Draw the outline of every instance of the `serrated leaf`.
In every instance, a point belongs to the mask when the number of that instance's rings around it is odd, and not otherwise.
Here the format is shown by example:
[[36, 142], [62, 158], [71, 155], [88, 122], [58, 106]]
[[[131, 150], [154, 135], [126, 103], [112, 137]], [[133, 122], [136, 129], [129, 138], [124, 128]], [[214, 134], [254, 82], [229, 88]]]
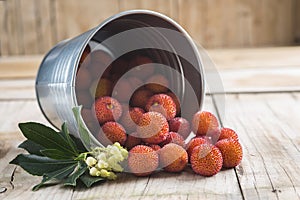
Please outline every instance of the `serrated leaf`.
[[62, 135], [51, 128], [39, 123], [31, 122], [27, 122], [29, 123], [21, 123], [20, 122], [19, 127], [26, 138], [42, 146], [46, 149], [57, 149], [63, 151], [66, 155], [70, 155], [70, 157], [78, 156], [70, 149], [70, 148], [68, 144]]
[[69, 160], [56, 160], [46, 157], [34, 155], [20, 154], [9, 163], [12, 164], [18, 165], [24, 169], [24, 170], [33, 175], [35, 175], [42, 176], [43, 174], [52, 172], [74, 164], [78, 162], [79, 161]]
[[38, 184], [33, 187], [33, 191], [35, 191], [39, 189], [40, 187], [45, 185], [45, 183], [51, 180], [55, 179], [62, 180], [72, 173], [76, 167], [77, 165], [77, 163], [68, 166], [55, 171], [49, 173], [45, 173], [43, 176], [43, 180]]
[[50, 158], [57, 160], [63, 160], [70, 159], [70, 156], [65, 154], [65, 153], [59, 150], [55, 149], [43, 149], [45, 150], [41, 150], [42, 155], [43, 155]]
[[87, 169], [87, 165], [83, 162], [78, 162], [77, 166], [73, 172], [68, 178], [64, 180], [64, 185], [75, 186], [76, 186], [76, 182], [79, 177], [83, 174], [84, 174]]
[[18, 147], [26, 150], [28, 153], [36, 155], [43, 156], [43, 155], [40, 151], [44, 149], [45, 148], [41, 146], [30, 140], [25, 140], [25, 141], [21, 143]]
[[70, 134], [67, 124], [64, 122], [62, 125], [61, 131], [62, 135], [65, 139], [74, 153], [74, 154], [78, 155], [79, 153], [76, 147], [76, 144], [75, 143], [70, 136]]
[[80, 180], [84, 183], [85, 186], [89, 188], [90, 187], [94, 184], [98, 182], [104, 182], [107, 180], [104, 178], [100, 177], [90, 176], [90, 175], [86, 173], [87, 174], [82, 174], [84, 175], [80, 176]]

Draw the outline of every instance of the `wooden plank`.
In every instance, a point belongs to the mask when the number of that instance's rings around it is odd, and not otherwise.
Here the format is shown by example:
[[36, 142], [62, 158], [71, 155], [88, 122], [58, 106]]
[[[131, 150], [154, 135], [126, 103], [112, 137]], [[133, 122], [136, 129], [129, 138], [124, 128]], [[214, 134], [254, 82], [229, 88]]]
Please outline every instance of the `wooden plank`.
[[176, 20], [178, 19], [177, 14], [177, 9], [176, 11], [177, 5], [177, 0], [150, 0], [152, 1], [144, 0], [131, 0], [129, 1], [119, 1], [119, 5], [120, 11], [128, 10], [133, 9], [146, 9], [156, 11], [164, 14]]
[[[224, 92], [230, 93], [231, 92], [252, 92], [275, 91], [300, 91], [300, 68], [290, 67], [284, 67], [284, 69], [281, 67], [275, 67], [273, 68], [247, 69], [219, 70], [218, 72], [222, 80], [223, 80]], [[216, 73], [215, 76], [219, 76]]]
[[207, 18], [206, 16], [207, 12], [206, 7], [206, 1], [204, 0], [179, 0], [178, 12], [178, 16], [179, 24], [190, 34], [193, 39], [198, 45], [202, 45], [206, 46], [207, 45], [206, 36], [206, 34], [205, 36], [207, 24], [206, 23]]
[[36, 41], [38, 45], [38, 53], [42, 53], [43, 54], [50, 50], [51, 47], [55, 44], [51, 29], [53, 28], [53, 24], [51, 24], [51, 19], [53, 14], [50, 5], [50, 0], [40, 0], [35, 2], [35, 13], [36, 17], [35, 24], [36, 22], [37, 39]]
[[0, 56], [2, 56], [6, 51], [5, 47], [4, 43], [5, 44], [4, 40], [6, 40], [6, 34], [4, 34], [5, 16], [5, 10], [4, 1], [0, 1]]
[[[297, 12], [295, 14], [294, 26], [295, 30], [295, 42], [298, 44], [300, 44], [300, 12]], [[295, 0], [295, 10], [298, 10], [299, 11], [300, 7], [300, 0]]]
[[19, 34], [21, 26], [17, 26], [21, 24], [19, 20], [20, 20], [19, 12], [17, 9], [19, 6], [19, 1], [17, 0], [12, 0], [8, 1], [4, 1], [3, 4], [4, 11], [3, 11], [1, 33], [1, 55], [18, 55], [20, 52], [19, 44], [20, 38], [19, 39], [20, 34]]
[[281, 47], [257, 48], [221, 49], [207, 49], [208, 53], [211, 58], [216, 65], [218, 69], [230, 69], [255, 68], [280, 67], [288, 66], [293, 67], [300, 67], [300, 56], [299, 58], [300, 51], [300, 47], [294, 46], [296, 47]]
[[104, 20], [114, 14], [118, 13], [118, 0], [113, 0], [109, 1], [105, 0], [95, 0], [77, 1], [74, 4], [73, 0], [66, 0], [64, 1], [56, 1], [55, 10], [56, 8], [56, 16], [58, 36], [58, 41], [68, 38], [72, 38], [76, 36], [93, 28], [99, 24]]
[[1, 115], [0, 117], [1, 123], [2, 121], [0, 128], [0, 134], [2, 138], [2, 142], [4, 140], [9, 140], [10, 138], [13, 140], [19, 141], [24, 140], [24, 138], [19, 131], [18, 124], [18, 123], [22, 122], [31, 121], [35, 121], [43, 123], [47, 125], [49, 125], [49, 124], [46, 119], [43, 115], [40, 109], [36, 100], [24, 100], [22, 101], [0, 101], [0, 107], [1, 113], [6, 113], [5, 115]]
[[19, 100], [30, 99], [32, 100], [36, 98], [35, 91], [35, 80], [33, 79], [21, 79], [17, 80], [11, 79], [7, 79], [9, 80], [0, 80], [0, 92], [1, 90], [0, 97], [0, 101], [3, 100]]
[[[300, 169], [300, 156], [299, 152], [300, 138], [297, 132], [300, 128], [298, 111], [300, 107], [299, 103], [300, 93], [291, 94], [284, 93], [282, 94], [239, 95], [228, 95], [226, 99], [226, 117], [223, 121], [224, 126], [231, 127], [236, 130], [243, 146], [244, 156], [241, 165], [236, 168], [243, 193], [246, 199], [299, 199], [300, 195], [300, 174], [298, 173]], [[224, 102], [216, 101], [218, 109], [224, 109], [222, 107]], [[214, 98], [219, 98], [215, 94]]]
[[27, 78], [35, 78], [39, 66], [42, 61], [43, 57], [43, 56], [38, 55], [40, 56], [20, 56], [0, 57], [0, 79], [5, 79], [10, 78], [8, 79]]
[[22, 17], [22, 32], [23, 36], [22, 41], [24, 48], [24, 54], [36, 54], [39, 52], [39, 48], [40, 44], [46, 39], [39, 39], [37, 35], [36, 11], [37, 7], [36, 2], [35, 0], [20, 0], [20, 14]]

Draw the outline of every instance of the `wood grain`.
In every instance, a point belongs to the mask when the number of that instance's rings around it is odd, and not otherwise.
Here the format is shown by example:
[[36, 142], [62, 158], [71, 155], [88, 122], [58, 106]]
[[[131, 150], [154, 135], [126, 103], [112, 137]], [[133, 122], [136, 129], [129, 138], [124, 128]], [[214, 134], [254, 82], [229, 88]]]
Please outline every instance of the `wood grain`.
[[3, 18], [1, 19], [2, 23], [1, 32], [1, 54], [4, 55], [18, 55], [20, 52], [20, 48], [19, 43], [20, 39], [19, 36], [21, 35], [17, 34], [20, 32], [20, 21], [19, 11], [17, 10], [19, 6], [19, 1], [17, 0], [12, 0], [10, 1], [6, 1], [2, 2], [3, 7], [2, 8], [2, 13]]
[[163, 13], [178, 22], [188, 31], [198, 44], [200, 44], [207, 48], [226, 47], [251, 47], [293, 45], [297, 42], [299, 43], [300, 33], [299, 29], [300, 15], [297, 11], [300, 5], [299, 0], [228, 0], [226, 1], [218, 0], [132, 0], [128, 1], [116, 0], [109, 1], [105, 0], [88, 0], [84, 2], [68, 0], [63, 1], [55, 0], [9, 0], [5, 1], [0, 1], [0, 55], [25, 55], [41, 53], [43, 54], [58, 42], [65, 39], [74, 37], [96, 26], [109, 17], [121, 11], [132, 9], [148, 9]]
[[38, 44], [38, 52], [40, 53], [44, 53], [50, 50], [55, 42], [52, 30], [51, 29], [57, 24], [53, 24], [52, 25], [53, 21], [51, 21], [52, 15], [54, 15], [53, 10], [51, 10], [50, 0], [39, 0], [34, 2], [36, 6], [35, 9], [36, 20], [35, 21], [37, 27], [36, 31]]
[[[294, 20], [295, 36], [295, 42], [298, 44], [300, 44], [300, 12], [296, 12], [295, 16], [296, 16], [295, 20]], [[295, 4], [295, 8], [294, 9], [298, 11], [299, 11], [300, 7], [300, 0], [296, 0]]]
[[138, 0], [122, 1], [123, 0], [119, 1], [119, 7], [120, 11], [122, 11], [132, 9], [146, 9], [156, 11], [164, 14], [176, 20], [178, 18], [177, 16], [177, 12], [175, 9], [177, 8], [176, 3], [177, 5], [177, 0], [150, 0], [152, 1], [146, 0]]
[[[207, 26], [207, 16], [206, 1], [204, 0], [179, 0], [178, 11], [178, 20], [179, 24], [183, 26], [191, 36], [195, 42], [199, 45], [205, 45], [207, 40], [206, 30]], [[188, 11], [190, 12], [185, 12]]]
[[[237, 169], [238, 176], [245, 199], [299, 199], [300, 186], [299, 175], [300, 158], [299, 154], [300, 140], [299, 134], [296, 133], [299, 128], [299, 116], [297, 113], [300, 108], [298, 103], [299, 99], [299, 93], [291, 94], [285, 93], [283, 94], [238, 95], [228, 95], [226, 99], [226, 116], [223, 122], [224, 126], [231, 127], [237, 130], [244, 150], [244, 157], [241, 165]], [[217, 101], [218, 109], [222, 108]]]
[[0, 60], [0, 79], [8, 79], [27, 78], [35, 78], [36, 74], [37, 74], [40, 63], [42, 62], [43, 56], [39, 55], [40, 56], [17, 56], [1, 57]]
[[74, 37], [93, 28], [99, 24], [104, 20], [114, 14], [118, 13], [118, 0], [112, 0], [109, 1], [105, 0], [95, 0], [77, 1], [74, 4], [73, 0], [67, 0], [63, 1], [56, 1], [55, 7], [56, 11], [56, 16], [58, 36], [58, 42], [65, 39]]

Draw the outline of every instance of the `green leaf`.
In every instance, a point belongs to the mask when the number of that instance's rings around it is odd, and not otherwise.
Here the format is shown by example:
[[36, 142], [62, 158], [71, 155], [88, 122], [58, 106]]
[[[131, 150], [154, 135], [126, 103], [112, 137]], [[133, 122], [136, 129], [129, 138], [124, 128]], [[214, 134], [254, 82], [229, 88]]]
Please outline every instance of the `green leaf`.
[[70, 156], [65, 154], [66, 153], [56, 149], [43, 149], [45, 150], [41, 150], [42, 155], [46, 156], [46, 157], [58, 160], [63, 160], [70, 159]]
[[78, 162], [77, 166], [73, 172], [68, 178], [64, 180], [64, 185], [76, 186], [76, 182], [79, 177], [83, 174], [84, 174], [87, 169], [87, 165], [83, 162]]
[[49, 158], [35, 155], [19, 154], [16, 158], [11, 161], [10, 164], [13, 164], [18, 165], [24, 169], [24, 170], [33, 175], [35, 175], [42, 176], [43, 174], [52, 172], [74, 164], [78, 162], [79, 161], [69, 160], [56, 160]]
[[35, 191], [37, 191], [40, 187], [45, 185], [45, 183], [51, 180], [55, 179], [62, 180], [67, 177], [67, 176], [73, 172], [77, 165], [77, 163], [70, 165], [66, 167], [60, 169], [49, 173], [45, 173], [41, 182], [41, 183], [38, 184], [34, 186], [32, 190]]
[[78, 155], [79, 153], [76, 147], [76, 144], [75, 143], [70, 136], [70, 134], [66, 123], [65, 121], [62, 125], [61, 132], [62, 135], [65, 139], [69, 145], [70, 149], [73, 149], [71, 150], [75, 153], [74, 154]]
[[47, 149], [56, 149], [64, 152], [71, 157], [77, 156], [70, 148], [69, 144], [66, 141], [62, 135], [49, 127], [45, 126], [45, 125], [33, 122], [29, 122], [27, 123], [21, 123], [20, 122], [19, 127], [26, 138], [42, 146]]
[[72, 135], [70, 135], [70, 136], [76, 145], [77, 149], [78, 149], [79, 153], [83, 153], [88, 151], [84, 146], [80, 139], [79, 139]]
[[97, 177], [91, 176], [87, 173], [83, 174], [81, 177], [80, 175], [80, 179], [84, 184], [85, 185], [87, 186], [85, 187], [91, 187], [94, 183], [101, 182], [105, 182], [106, 180], [105, 178], [101, 177]]
[[40, 152], [40, 151], [44, 149], [45, 148], [41, 146], [30, 140], [26, 140], [17, 147], [24, 149], [28, 152], [28, 153], [37, 155], [42, 156], [44, 155]]
[[77, 121], [78, 129], [80, 137], [83, 142], [84, 146], [88, 149], [90, 147], [87, 145], [91, 144], [91, 140], [90, 136], [91, 134], [87, 128], [81, 115], [81, 112], [82, 106], [77, 106], [79, 107], [75, 107], [72, 109], [76, 120]]

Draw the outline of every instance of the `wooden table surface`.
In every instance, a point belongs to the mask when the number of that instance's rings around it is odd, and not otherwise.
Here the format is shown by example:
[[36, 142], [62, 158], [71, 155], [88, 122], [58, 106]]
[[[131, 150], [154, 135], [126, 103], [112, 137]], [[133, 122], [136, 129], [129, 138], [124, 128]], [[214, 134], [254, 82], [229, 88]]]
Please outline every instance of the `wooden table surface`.
[[[224, 86], [224, 91], [211, 91], [206, 95], [204, 109], [219, 114], [221, 125], [234, 128], [238, 133], [244, 150], [244, 156], [241, 164], [234, 169], [224, 170], [214, 176], [209, 178], [196, 175], [189, 170], [179, 174], [165, 173], [157, 173], [149, 177], [139, 178], [129, 174], [123, 174], [117, 181], [104, 183], [90, 189], [55, 186], [43, 188], [36, 192], [31, 191], [32, 186], [40, 181], [40, 177], [31, 176], [19, 167], [7, 163], [22, 151], [16, 148], [24, 139], [17, 127], [18, 122], [36, 121], [48, 124], [38, 107], [34, 89], [34, 78], [42, 56], [0, 58], [0, 199], [111, 199], [287, 199], [291, 200], [300, 199], [300, 62], [300, 47], [279, 47], [273, 48], [219, 50], [208, 50], [209, 54], [216, 65]], [[226, 101], [221, 101], [224, 96]]]

